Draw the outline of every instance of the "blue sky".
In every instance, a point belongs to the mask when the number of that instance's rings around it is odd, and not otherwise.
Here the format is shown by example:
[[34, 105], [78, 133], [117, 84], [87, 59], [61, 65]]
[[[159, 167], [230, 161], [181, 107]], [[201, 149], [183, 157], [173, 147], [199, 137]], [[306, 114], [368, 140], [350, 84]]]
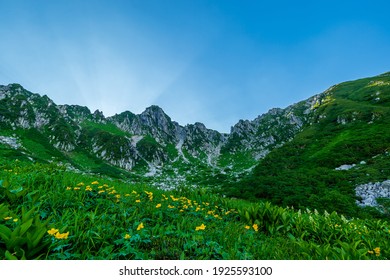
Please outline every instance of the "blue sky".
[[193, 0], [114, 0], [100, 1], [0, 0], [0, 84], [19, 83], [32, 92], [49, 95], [57, 104], [76, 104], [88, 106], [92, 110], [101, 109], [107, 117], [128, 110], [138, 114], [151, 105], [159, 105], [173, 119], [183, 125], [200, 121], [210, 128], [225, 132], [240, 119], [252, 119], [274, 107], [282, 108], [321, 92], [336, 83], [379, 74], [390, 71], [390, 4], [386, 1], [272, 1], [218, 0], [213, 1]]

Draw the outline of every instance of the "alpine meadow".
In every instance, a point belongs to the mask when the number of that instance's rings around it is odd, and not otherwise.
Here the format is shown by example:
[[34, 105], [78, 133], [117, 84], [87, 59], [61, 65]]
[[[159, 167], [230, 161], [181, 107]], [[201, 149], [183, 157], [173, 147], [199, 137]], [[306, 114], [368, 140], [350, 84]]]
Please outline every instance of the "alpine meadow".
[[390, 254], [390, 72], [380, 75], [336, 84], [323, 92], [285, 108], [274, 108], [252, 120], [239, 120], [228, 133], [222, 133], [208, 128], [200, 122], [183, 126], [170, 118], [159, 106], [152, 105], [139, 115], [127, 111], [107, 117], [100, 111], [91, 112], [89, 108], [76, 105], [57, 105], [48, 96], [30, 92], [18, 84], [0, 85], [0, 259], [89, 260], [99, 259], [174, 260], [309, 260], [389, 260]]

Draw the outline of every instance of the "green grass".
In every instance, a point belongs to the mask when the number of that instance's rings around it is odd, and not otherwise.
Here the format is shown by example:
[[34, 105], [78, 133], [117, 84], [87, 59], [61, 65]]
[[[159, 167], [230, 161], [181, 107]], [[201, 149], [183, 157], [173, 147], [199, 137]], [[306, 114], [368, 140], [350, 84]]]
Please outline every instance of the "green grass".
[[83, 127], [89, 130], [96, 131], [104, 131], [115, 135], [122, 136], [126, 136], [131, 137], [132, 135], [120, 129], [116, 126], [113, 124], [109, 123], [103, 124], [105, 123], [99, 123], [91, 121], [84, 121], [82, 124]]
[[233, 154], [226, 153], [221, 155], [221, 156], [218, 161], [218, 165], [225, 168], [227, 167], [231, 169], [232, 170], [238, 171], [242, 171], [251, 167], [255, 165], [257, 162], [249, 152], [237, 152]]
[[101, 164], [101, 160], [99, 160], [85, 153], [81, 152], [74, 151], [74, 152], [69, 153], [69, 156], [72, 160], [75, 165], [83, 167], [87, 169], [91, 169], [99, 167]]
[[0, 259], [388, 259], [390, 255], [390, 230], [387, 222], [375, 219], [361, 220], [357, 219], [347, 220], [341, 215], [289, 209], [275, 206], [269, 203], [251, 203], [246, 201], [226, 199], [213, 195], [206, 189], [179, 188], [174, 191], [162, 191], [142, 184], [134, 185], [107, 177], [92, 176], [69, 172], [62, 167], [54, 165], [25, 163], [20, 161], [1, 161], [0, 166]]

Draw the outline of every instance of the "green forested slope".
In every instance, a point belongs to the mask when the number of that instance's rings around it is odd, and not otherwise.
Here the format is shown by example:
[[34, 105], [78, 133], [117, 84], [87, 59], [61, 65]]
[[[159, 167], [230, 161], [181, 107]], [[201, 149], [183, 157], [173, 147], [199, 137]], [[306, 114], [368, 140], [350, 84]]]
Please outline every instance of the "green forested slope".
[[[332, 87], [315, 105], [311, 117], [312, 122], [307, 124], [301, 132], [297, 134], [293, 140], [274, 150], [261, 161], [250, 176], [246, 177], [240, 183], [227, 186], [228, 193], [233, 196], [255, 199], [265, 199], [285, 206], [290, 205], [320, 209], [334, 210], [351, 215], [360, 215], [362, 210], [356, 207], [354, 187], [359, 183], [382, 181], [388, 179], [390, 175], [388, 152], [390, 145], [390, 78], [388, 73], [380, 76], [343, 83]], [[347, 170], [336, 170], [340, 165], [354, 165], [354, 168]]]

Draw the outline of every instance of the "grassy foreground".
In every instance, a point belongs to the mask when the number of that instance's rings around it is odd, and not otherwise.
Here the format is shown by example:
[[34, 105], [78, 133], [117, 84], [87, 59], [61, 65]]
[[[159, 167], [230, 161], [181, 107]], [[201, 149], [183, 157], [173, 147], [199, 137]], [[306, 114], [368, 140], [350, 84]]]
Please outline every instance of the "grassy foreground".
[[121, 181], [70, 172], [59, 166], [27, 163], [16, 161], [0, 161], [0, 259], [108, 259], [313, 259], [390, 259], [390, 227], [386, 221], [376, 220], [347, 219], [336, 213], [320, 213], [308, 210], [304, 211], [274, 206], [269, 203], [251, 203], [239, 200], [226, 199], [213, 195], [205, 189], [184, 189], [172, 191], [164, 191], [141, 185], [132, 185]]

